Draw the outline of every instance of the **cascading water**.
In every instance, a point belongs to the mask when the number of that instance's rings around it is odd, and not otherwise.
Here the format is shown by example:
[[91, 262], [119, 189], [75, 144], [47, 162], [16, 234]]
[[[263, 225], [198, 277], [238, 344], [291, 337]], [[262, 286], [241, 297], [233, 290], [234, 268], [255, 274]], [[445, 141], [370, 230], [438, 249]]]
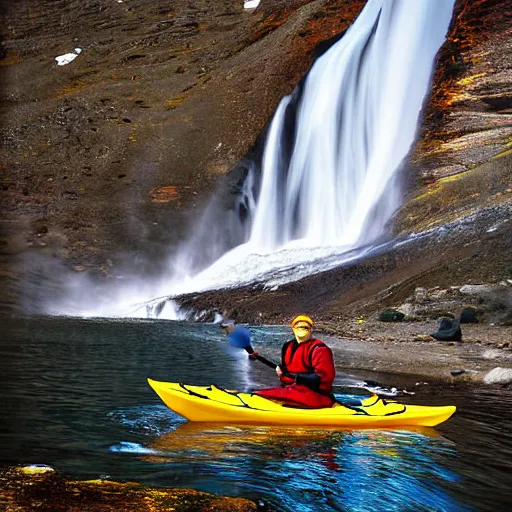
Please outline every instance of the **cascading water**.
[[[315, 63], [305, 82], [303, 97], [298, 109], [296, 138], [288, 169], [283, 173], [279, 153], [282, 147], [284, 117], [280, 111], [285, 109], [289, 98], [284, 99], [276, 115], [275, 125], [271, 130], [265, 152], [262, 187], [249, 245], [271, 251], [295, 239], [301, 239], [301, 246], [314, 247], [330, 245], [352, 247], [373, 242], [398, 206], [396, 194], [383, 194], [413, 143], [420, 110], [429, 85], [434, 57], [444, 38], [454, 2], [443, 0], [370, 0], [346, 35]], [[369, 217], [378, 203], [381, 215], [372, 217], [369, 230]]]
[[[233, 211], [213, 230], [211, 223], [200, 223], [195, 234], [171, 260], [168, 275], [162, 277], [152, 295], [171, 295], [260, 281], [272, 286], [339, 265], [363, 254], [383, 237], [386, 225], [399, 205], [400, 193], [397, 176], [414, 140], [421, 108], [430, 84], [435, 56], [444, 39], [451, 17], [454, 0], [369, 0], [357, 19], [343, 37], [316, 61], [305, 80], [301, 90], [283, 99], [269, 128], [262, 160], [261, 179], [252, 168], [247, 173], [238, 207], [243, 207], [244, 219], [241, 223]], [[162, 316], [177, 318], [177, 311], [171, 307]], [[131, 297], [134, 303], [148, 299], [140, 295]], [[209, 259], [204, 259], [205, 247], [209, 248]], [[213, 217], [208, 209], [203, 219]], [[253, 183], [260, 183], [256, 192]]]
[[[414, 141], [420, 112], [430, 83], [435, 55], [443, 41], [451, 18], [454, 0], [369, 0], [357, 19], [344, 36], [315, 62], [305, 81], [298, 105], [289, 95], [282, 100], [270, 126], [263, 155], [261, 184], [255, 209], [251, 213], [252, 224], [246, 241], [225, 254], [192, 280], [196, 290], [219, 287], [257, 280], [276, 283], [275, 274], [279, 274], [287, 281], [359, 256], [383, 236], [386, 225], [400, 204], [398, 172]], [[295, 114], [294, 141], [288, 141], [290, 117]]]

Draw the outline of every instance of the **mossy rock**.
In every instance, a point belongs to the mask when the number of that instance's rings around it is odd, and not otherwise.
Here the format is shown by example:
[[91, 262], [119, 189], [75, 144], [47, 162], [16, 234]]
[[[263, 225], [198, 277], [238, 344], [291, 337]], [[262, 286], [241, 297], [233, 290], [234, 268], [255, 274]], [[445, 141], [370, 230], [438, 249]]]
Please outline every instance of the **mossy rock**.
[[386, 322], [401, 322], [405, 319], [405, 314], [399, 311], [391, 309], [389, 309], [382, 311], [379, 315], [379, 321]]
[[421, 322], [425, 320], [424, 317], [416, 315], [406, 315], [403, 321], [406, 322]]

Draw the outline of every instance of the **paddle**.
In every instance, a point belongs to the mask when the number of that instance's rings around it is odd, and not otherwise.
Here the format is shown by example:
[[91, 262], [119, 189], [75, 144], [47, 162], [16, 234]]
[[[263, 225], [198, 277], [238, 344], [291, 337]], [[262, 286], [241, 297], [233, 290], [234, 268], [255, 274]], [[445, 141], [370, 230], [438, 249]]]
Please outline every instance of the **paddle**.
[[254, 358], [271, 368], [275, 370], [278, 365], [255, 352], [251, 344], [250, 337], [250, 333], [245, 327], [237, 326], [228, 336], [230, 343], [235, 347], [243, 349]]

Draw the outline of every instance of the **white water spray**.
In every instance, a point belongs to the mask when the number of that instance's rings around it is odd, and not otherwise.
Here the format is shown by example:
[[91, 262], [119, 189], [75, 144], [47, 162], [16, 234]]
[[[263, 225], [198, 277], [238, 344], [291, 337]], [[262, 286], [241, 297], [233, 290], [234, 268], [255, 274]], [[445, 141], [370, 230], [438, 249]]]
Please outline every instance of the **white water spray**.
[[[195, 236], [170, 263], [171, 275], [161, 278], [152, 297], [159, 295], [164, 287], [169, 295], [237, 285], [258, 280], [275, 285], [335, 266], [360, 256], [383, 236], [386, 225], [399, 205], [398, 172], [414, 141], [420, 111], [430, 84], [435, 56], [444, 39], [451, 17], [454, 0], [369, 0], [360, 15], [344, 36], [315, 62], [305, 81], [299, 103], [294, 106], [292, 97], [286, 96], [279, 106], [269, 129], [264, 152], [260, 188], [256, 202], [250, 193], [247, 202], [249, 212], [248, 233], [238, 237], [238, 246], [223, 255], [215, 244], [215, 261], [199, 274], [194, 258], [220, 236], [209, 229], [199, 229], [207, 238]], [[285, 126], [293, 108], [297, 108], [294, 141], [289, 141]], [[149, 298], [138, 295], [131, 302], [140, 302]], [[225, 232], [233, 222], [229, 220], [220, 228]], [[179, 316], [174, 310], [170, 318]], [[255, 179], [250, 173], [246, 180]]]

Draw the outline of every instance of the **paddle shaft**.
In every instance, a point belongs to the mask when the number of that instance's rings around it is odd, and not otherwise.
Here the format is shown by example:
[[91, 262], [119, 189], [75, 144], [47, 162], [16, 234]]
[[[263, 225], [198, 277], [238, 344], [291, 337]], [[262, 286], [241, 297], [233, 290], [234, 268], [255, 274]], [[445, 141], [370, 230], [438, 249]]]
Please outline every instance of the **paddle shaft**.
[[[253, 347], [249, 345], [249, 346], [244, 347], [246, 351], [256, 359], [258, 360], [269, 367], [273, 369], [276, 369], [278, 365], [262, 356], [257, 353], [255, 354]], [[283, 375], [291, 378], [294, 379], [296, 378], [296, 375], [287, 372], [283, 372]]]
[[[244, 347], [246, 351], [256, 359], [258, 360], [269, 367], [273, 369], [276, 369], [278, 365], [255, 352], [252, 346], [250, 345]], [[290, 378], [294, 379], [298, 376], [296, 374], [292, 374], [288, 372], [282, 372], [284, 376], [286, 376]]]
[[[273, 362], [258, 354], [257, 353], [254, 357], [259, 361], [271, 368], [275, 370], [278, 365], [277, 364]], [[250, 355], [254, 354], [254, 350], [251, 345], [244, 348]]]

